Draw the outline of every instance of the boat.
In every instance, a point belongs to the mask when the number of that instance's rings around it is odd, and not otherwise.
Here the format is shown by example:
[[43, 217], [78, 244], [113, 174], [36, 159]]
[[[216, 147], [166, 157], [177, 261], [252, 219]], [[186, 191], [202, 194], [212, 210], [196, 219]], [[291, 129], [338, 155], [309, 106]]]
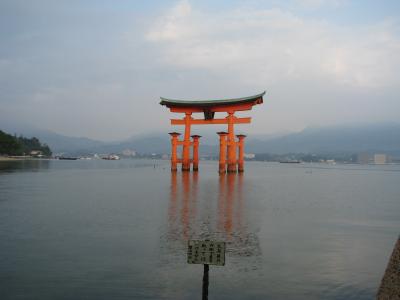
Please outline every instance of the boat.
[[286, 160], [282, 161], [279, 161], [279, 163], [300, 163], [300, 161], [298, 160]]
[[110, 154], [110, 155], [103, 157], [102, 158], [102, 159], [107, 160], [119, 160], [120, 158], [119, 156], [114, 154]]
[[76, 160], [79, 158], [75, 157], [64, 157], [62, 156], [57, 158], [60, 160]]

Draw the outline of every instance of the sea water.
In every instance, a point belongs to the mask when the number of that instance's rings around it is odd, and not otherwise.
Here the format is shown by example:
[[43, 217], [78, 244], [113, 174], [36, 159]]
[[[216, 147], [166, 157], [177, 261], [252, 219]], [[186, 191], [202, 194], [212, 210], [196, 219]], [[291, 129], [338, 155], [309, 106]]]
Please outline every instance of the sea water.
[[39, 160], [32, 161], [0, 162], [0, 299], [94, 299], [201, 299], [203, 269], [202, 265], [187, 264], [187, 244], [189, 239], [208, 239], [226, 242], [226, 266], [210, 266], [209, 299], [374, 299], [394, 244], [400, 232], [400, 165], [365, 165], [287, 164], [256, 162], [247, 162], [244, 174], [217, 174], [218, 162], [201, 160], [199, 172], [171, 173], [168, 161], [144, 160], [121, 160], [117, 161], [87, 160], [67, 161]]

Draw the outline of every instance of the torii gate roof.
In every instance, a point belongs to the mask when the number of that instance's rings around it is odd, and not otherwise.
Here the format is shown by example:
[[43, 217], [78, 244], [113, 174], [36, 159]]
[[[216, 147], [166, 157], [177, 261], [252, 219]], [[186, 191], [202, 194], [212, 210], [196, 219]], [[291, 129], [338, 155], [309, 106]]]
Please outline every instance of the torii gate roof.
[[232, 105], [245, 104], [245, 103], [254, 105], [263, 103], [263, 97], [266, 93], [265, 91], [259, 94], [251, 96], [238, 98], [213, 100], [197, 100], [193, 101], [189, 100], [181, 100], [171, 99], [160, 97], [161, 100], [160, 105], [164, 105], [168, 107], [168, 108], [181, 107], [181, 108], [186, 107], [194, 108], [211, 109], [214, 107], [228, 106]]

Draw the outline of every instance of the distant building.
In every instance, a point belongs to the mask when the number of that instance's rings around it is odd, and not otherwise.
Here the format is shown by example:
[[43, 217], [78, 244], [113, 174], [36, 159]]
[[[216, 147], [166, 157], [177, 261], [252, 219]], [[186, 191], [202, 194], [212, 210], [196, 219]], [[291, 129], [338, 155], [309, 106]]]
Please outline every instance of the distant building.
[[384, 164], [388, 163], [388, 158], [386, 154], [375, 154], [374, 157], [374, 163], [377, 164]]
[[367, 153], [359, 153], [357, 156], [357, 162], [360, 164], [368, 164], [370, 161], [370, 155]]
[[32, 150], [30, 153], [31, 156], [37, 157], [41, 157], [43, 156], [42, 151], [38, 150]]
[[244, 156], [245, 159], [254, 159], [255, 158], [255, 154], [251, 153], [245, 153]]
[[128, 157], [134, 157], [136, 156], [136, 152], [134, 150], [128, 149], [126, 149], [122, 151], [122, 155]]

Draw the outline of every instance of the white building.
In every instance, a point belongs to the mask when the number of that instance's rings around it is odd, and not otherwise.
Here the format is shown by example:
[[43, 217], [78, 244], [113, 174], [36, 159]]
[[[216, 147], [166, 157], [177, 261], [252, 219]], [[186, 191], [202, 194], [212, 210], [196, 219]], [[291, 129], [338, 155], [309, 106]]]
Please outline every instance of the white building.
[[128, 149], [126, 149], [122, 151], [122, 155], [128, 157], [132, 157], [136, 156], [136, 152], [134, 150]]
[[255, 158], [255, 154], [251, 153], [245, 153], [244, 156], [244, 158], [249, 159], [254, 159]]
[[374, 157], [374, 163], [377, 164], [386, 164], [388, 161], [387, 155], [385, 154], [375, 154]]

